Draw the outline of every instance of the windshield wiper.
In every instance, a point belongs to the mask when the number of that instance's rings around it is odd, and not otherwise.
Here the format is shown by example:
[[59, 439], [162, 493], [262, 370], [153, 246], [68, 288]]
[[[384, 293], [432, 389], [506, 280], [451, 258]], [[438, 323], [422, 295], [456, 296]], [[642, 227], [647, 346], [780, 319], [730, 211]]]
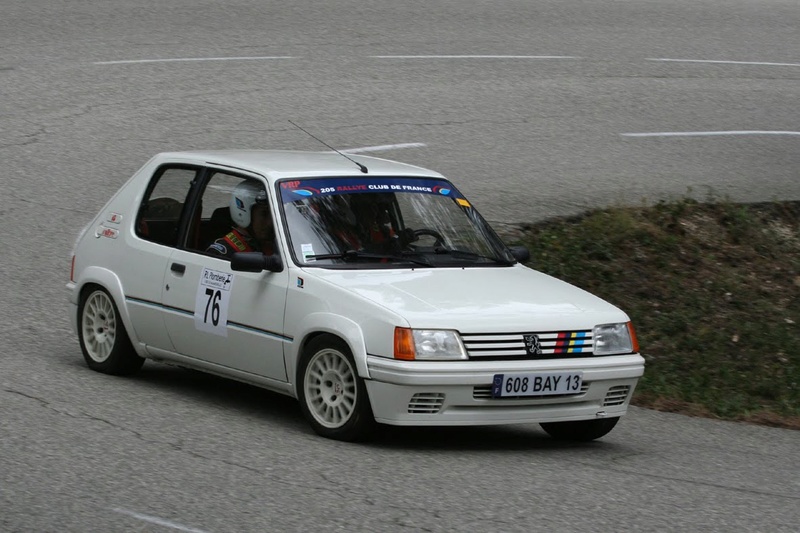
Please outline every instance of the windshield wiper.
[[434, 253], [439, 254], [446, 254], [457, 258], [478, 260], [479, 259], [484, 259], [499, 263], [503, 265], [510, 266], [514, 264], [514, 262], [509, 260], [497, 257], [483, 255], [468, 251], [441, 247], [434, 248]]
[[434, 266], [428, 260], [421, 258], [412, 258], [407, 256], [410, 254], [404, 253], [400, 255], [379, 254], [354, 250], [348, 250], [341, 253], [319, 254], [305, 256], [305, 259], [338, 259], [346, 261], [355, 261], [363, 259], [370, 260], [390, 260], [407, 262], [427, 266]]

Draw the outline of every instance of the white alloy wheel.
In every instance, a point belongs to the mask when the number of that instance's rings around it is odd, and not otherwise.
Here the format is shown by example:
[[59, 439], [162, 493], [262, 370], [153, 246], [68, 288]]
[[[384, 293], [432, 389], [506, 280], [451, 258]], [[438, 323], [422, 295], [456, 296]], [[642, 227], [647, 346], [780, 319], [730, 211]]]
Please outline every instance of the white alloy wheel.
[[103, 291], [97, 290], [88, 297], [85, 303], [81, 319], [82, 335], [87, 355], [95, 362], [102, 363], [108, 359], [114, 347], [117, 335], [117, 323], [118, 319], [114, 305], [109, 295]]
[[355, 371], [347, 357], [336, 349], [326, 348], [314, 354], [309, 362], [305, 373], [303, 386], [307, 404], [310, 412], [317, 422], [323, 426], [332, 429], [341, 427], [349, 421], [355, 410], [358, 394]]
[[121, 319], [119, 311], [109, 293], [103, 289], [94, 286], [86, 289], [80, 301], [78, 310], [79, 326], [79, 339], [84, 358], [88, 366], [94, 370], [112, 375], [129, 375], [140, 369], [145, 360], [135, 352]]
[[322, 436], [338, 440], [351, 441], [363, 440], [369, 436], [374, 428], [375, 422], [364, 380], [358, 374], [354, 358], [348, 345], [340, 338], [326, 333], [312, 338], [305, 347], [299, 363], [296, 383], [301, 410], [315, 432]]

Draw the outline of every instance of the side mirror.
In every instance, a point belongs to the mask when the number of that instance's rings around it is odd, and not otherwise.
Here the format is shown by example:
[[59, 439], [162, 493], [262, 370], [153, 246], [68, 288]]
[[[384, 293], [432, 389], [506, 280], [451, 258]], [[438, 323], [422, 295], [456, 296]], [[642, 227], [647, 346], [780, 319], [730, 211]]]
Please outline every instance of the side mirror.
[[530, 258], [530, 253], [528, 249], [524, 246], [510, 246], [509, 249], [513, 256], [518, 262], [522, 263], [527, 262]]
[[279, 272], [283, 270], [283, 264], [280, 256], [274, 254], [269, 256], [259, 252], [238, 252], [233, 254], [231, 261], [231, 267], [233, 271], [252, 272], [259, 272], [266, 270], [273, 272]]

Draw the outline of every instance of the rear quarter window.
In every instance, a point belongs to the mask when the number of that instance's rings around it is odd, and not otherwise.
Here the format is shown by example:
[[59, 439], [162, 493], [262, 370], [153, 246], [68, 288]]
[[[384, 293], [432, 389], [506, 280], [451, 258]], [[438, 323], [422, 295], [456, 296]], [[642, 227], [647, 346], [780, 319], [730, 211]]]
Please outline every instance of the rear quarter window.
[[173, 247], [177, 245], [180, 221], [190, 191], [198, 172], [196, 168], [176, 167], [161, 167], [154, 175], [138, 212], [136, 224], [136, 234], [143, 239], [160, 244]]

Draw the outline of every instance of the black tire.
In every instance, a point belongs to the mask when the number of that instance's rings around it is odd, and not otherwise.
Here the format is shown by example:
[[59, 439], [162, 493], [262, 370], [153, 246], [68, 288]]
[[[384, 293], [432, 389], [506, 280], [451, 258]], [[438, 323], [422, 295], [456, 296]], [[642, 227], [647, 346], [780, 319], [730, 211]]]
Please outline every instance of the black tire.
[[312, 339], [305, 348], [300, 360], [296, 382], [298, 396], [302, 412], [316, 433], [324, 437], [344, 441], [356, 441], [363, 440], [371, 434], [376, 425], [363, 379], [358, 376], [356, 366], [350, 350], [346, 343], [337, 337], [325, 334]]
[[563, 422], [541, 423], [540, 426], [552, 437], [559, 440], [584, 442], [594, 440], [604, 436], [612, 430], [619, 420], [619, 417], [595, 419], [590, 420]]
[[78, 332], [80, 344], [86, 364], [95, 371], [113, 375], [131, 375], [142, 367], [144, 359], [137, 355], [122, 322], [116, 305], [107, 291], [97, 286], [85, 291], [80, 300], [78, 311]]

